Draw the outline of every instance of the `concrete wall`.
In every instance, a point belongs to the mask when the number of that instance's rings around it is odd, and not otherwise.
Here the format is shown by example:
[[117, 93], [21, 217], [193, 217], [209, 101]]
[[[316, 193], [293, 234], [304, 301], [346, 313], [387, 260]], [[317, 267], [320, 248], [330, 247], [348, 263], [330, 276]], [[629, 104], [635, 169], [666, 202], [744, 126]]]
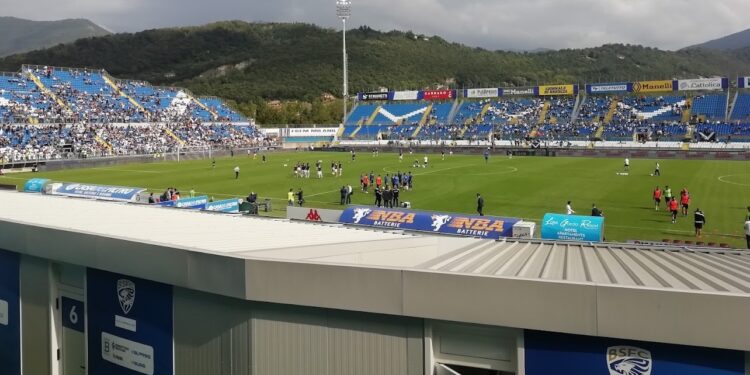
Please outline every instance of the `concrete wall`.
[[49, 262], [43, 259], [24, 255], [20, 259], [20, 290], [22, 309], [21, 317], [22, 347], [22, 365], [24, 374], [46, 375], [51, 373], [50, 353], [51, 343], [51, 314], [50, 282], [49, 277], [50, 273]]
[[228, 375], [251, 374], [373, 374], [424, 375], [423, 323], [421, 319], [274, 304], [243, 301], [179, 288], [175, 288], [175, 369], [177, 374], [215, 374]]

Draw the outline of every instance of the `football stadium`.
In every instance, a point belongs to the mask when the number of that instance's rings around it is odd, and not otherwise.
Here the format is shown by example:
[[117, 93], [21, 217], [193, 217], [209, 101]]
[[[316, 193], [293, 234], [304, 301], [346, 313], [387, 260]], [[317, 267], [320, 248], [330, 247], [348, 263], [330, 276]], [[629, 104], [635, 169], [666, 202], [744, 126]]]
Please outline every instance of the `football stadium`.
[[[0, 74], [0, 375], [184, 375], [305, 374], [498, 375], [597, 374], [608, 375], [749, 375], [750, 367], [750, 215], [750, 71], [719, 74], [678, 74], [638, 79], [580, 80], [568, 77], [527, 84], [430, 84], [417, 87], [362, 89], [350, 98], [346, 30], [351, 3], [339, 0], [336, 14], [343, 23], [341, 114], [339, 123], [261, 123], [237, 101], [179, 85], [112, 74], [107, 66], [71, 67], [39, 64], [33, 53], [10, 59], [30, 58], [15, 71]], [[227, 81], [234, 75], [213, 72], [200, 75]], [[70, 45], [93, 43], [89, 38]]]

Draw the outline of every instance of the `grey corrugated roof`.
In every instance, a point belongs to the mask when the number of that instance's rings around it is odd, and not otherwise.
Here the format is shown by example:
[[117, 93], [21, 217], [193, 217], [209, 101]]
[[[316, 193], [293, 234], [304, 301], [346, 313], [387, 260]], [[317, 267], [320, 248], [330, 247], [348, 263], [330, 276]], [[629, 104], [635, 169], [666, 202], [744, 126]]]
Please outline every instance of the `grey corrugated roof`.
[[349, 228], [338, 225], [329, 225], [208, 213], [143, 205], [128, 204], [10, 192], [0, 192], [0, 221], [5, 221], [103, 236], [209, 253], [240, 257], [246, 257], [254, 251], [266, 251], [274, 249], [299, 249], [297, 257], [302, 258], [310, 255], [306, 248], [347, 244], [353, 246], [359, 243], [368, 244], [374, 241], [395, 241], [404, 247], [425, 243], [426, 238], [390, 231], [380, 231], [363, 228]]
[[420, 264], [416, 268], [445, 272], [491, 276], [631, 286], [739, 293], [750, 293], [750, 255], [741, 251], [634, 246], [623, 244], [589, 244], [541, 241], [488, 241], [449, 252]]
[[192, 211], [0, 191], [0, 222], [5, 221], [163, 246], [242, 259], [267, 259], [364, 267], [431, 271], [482, 276], [667, 289], [750, 294], [750, 254], [729, 250], [715, 251], [699, 249], [611, 244], [573, 243], [533, 240], [511, 240], [497, 241], [466, 238], [403, 234], [399, 232], [233, 216], [201, 213]]

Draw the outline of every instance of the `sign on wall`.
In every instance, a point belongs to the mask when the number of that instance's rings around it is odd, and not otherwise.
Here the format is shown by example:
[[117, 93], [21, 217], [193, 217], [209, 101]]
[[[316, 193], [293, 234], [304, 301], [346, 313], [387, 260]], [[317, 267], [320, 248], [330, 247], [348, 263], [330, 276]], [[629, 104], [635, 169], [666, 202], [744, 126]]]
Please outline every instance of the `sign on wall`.
[[547, 85], [538, 87], [538, 96], [550, 96], [569, 95], [573, 95], [577, 94], [577, 86], [572, 84], [565, 85]]
[[625, 83], [604, 83], [600, 84], [587, 84], [587, 93], [592, 94], [619, 93], [625, 93], [631, 91], [631, 84]]
[[199, 197], [187, 198], [180, 199], [173, 201], [168, 201], [160, 203], [161, 206], [168, 207], [182, 208], [195, 209], [204, 209], [208, 201], [208, 196], [197, 196]]
[[498, 239], [502, 237], [512, 237], [512, 226], [521, 219], [486, 216], [476, 216], [461, 214], [453, 214], [383, 208], [356, 206], [346, 208], [339, 219], [340, 223], [410, 230], [475, 237]]
[[642, 93], [665, 92], [674, 91], [674, 84], [672, 80], [657, 80], [653, 81], [640, 81], [632, 83], [632, 92], [637, 93]]
[[63, 183], [61, 184], [53, 184], [52, 194], [65, 196], [85, 198], [91, 198], [104, 200], [134, 202], [140, 193], [147, 189], [128, 187], [110, 186], [74, 183]]
[[496, 88], [479, 88], [477, 89], [466, 89], [464, 92], [464, 96], [467, 98], [494, 98], [500, 96], [500, 89]]
[[544, 217], [541, 224], [542, 227], [541, 232], [542, 239], [585, 241], [593, 241], [597, 242], [602, 241], [604, 217], [579, 216], [547, 213]]
[[138, 374], [157, 375], [173, 375], [173, 303], [171, 286], [155, 282], [93, 269], [87, 269], [87, 300], [88, 375], [134, 375]]
[[723, 90], [728, 88], [728, 80], [724, 78], [705, 78], [703, 79], [692, 79], [678, 80], [677, 83], [678, 89], [679, 91], [718, 90]]
[[44, 187], [52, 180], [39, 178], [35, 178], [27, 181], [24, 185], [24, 192], [39, 193], [44, 191]]
[[564, 334], [526, 330], [524, 334], [525, 356], [525, 369], [527, 375], [572, 374], [635, 375], [744, 375], [744, 352], [738, 351], [615, 339]]
[[239, 212], [239, 208], [240, 204], [238, 199], [229, 199], [225, 200], [217, 201], [207, 203], [205, 207], [205, 211], [211, 211], [229, 213], [235, 213]]
[[0, 373], [11, 375], [21, 375], [21, 346], [20, 323], [20, 301], [19, 256], [15, 253], [0, 250]]

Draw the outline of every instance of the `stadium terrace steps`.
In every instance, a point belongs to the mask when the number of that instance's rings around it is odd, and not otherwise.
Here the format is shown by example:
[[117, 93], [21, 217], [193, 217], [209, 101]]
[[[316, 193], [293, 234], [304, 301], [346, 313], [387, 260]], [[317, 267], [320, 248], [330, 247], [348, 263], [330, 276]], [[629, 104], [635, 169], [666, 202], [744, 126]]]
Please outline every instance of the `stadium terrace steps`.
[[685, 136], [685, 139], [692, 139], [693, 135], [695, 131], [695, 125], [688, 125], [687, 128]]
[[148, 113], [148, 111], [137, 101], [133, 98], [128, 95], [117, 86], [109, 75], [105, 73], [101, 76], [108, 86], [110, 86], [115, 93], [125, 98], [135, 107], [144, 113]]
[[196, 104], [204, 110], [212, 115], [214, 119], [218, 119], [219, 117], [218, 113], [209, 107], [204, 103], [200, 100], [197, 99], [190, 91], [186, 90], [182, 90], [187, 96], [189, 100]]
[[61, 107], [68, 111], [72, 111], [68, 105], [65, 101], [58, 97], [50, 90], [44, 84], [31, 70], [26, 72], [29, 78], [36, 84], [39, 89], [51, 98]]
[[167, 128], [165, 128], [165, 132], [171, 137], [177, 141], [180, 145], [184, 146], [186, 142], [174, 133], [171, 129]]
[[433, 107], [433, 104], [429, 104], [429, 105], [425, 110], [421, 119], [419, 122], [419, 124], [411, 136], [413, 138], [417, 138], [418, 134], [420, 133], [422, 129], [427, 123]]
[[[377, 106], [376, 108], [365, 123], [364, 125], [368, 126], [372, 124], [375, 120], [379, 113], [382, 108], [382, 106]], [[355, 134], [356, 134], [357, 131], [356, 130], [352, 136]]]
[[363, 125], [359, 125], [349, 136], [350, 138], [354, 139], [359, 132], [363, 127]]
[[551, 106], [551, 102], [546, 100], [540, 112], [539, 117], [537, 121], [537, 125], [543, 125], [545, 121], [548, 113]]
[[618, 98], [613, 98], [611, 102], [609, 110], [605, 116], [604, 120], [603, 121], [603, 125], [606, 124], [610, 124], [614, 118], [615, 114], [617, 113], [620, 101]]
[[681, 119], [682, 123], [689, 123], [691, 116], [691, 111], [693, 103], [693, 98], [689, 96], [686, 100], [684, 108]]
[[492, 103], [489, 102], [483, 106], [482, 110], [479, 115], [477, 119], [477, 123], [482, 123], [487, 113], [490, 109], [492, 107]]
[[112, 145], [107, 142], [98, 135], [97, 134], [94, 138], [96, 142], [105, 147], [109, 150], [111, 151], [112, 149]]

